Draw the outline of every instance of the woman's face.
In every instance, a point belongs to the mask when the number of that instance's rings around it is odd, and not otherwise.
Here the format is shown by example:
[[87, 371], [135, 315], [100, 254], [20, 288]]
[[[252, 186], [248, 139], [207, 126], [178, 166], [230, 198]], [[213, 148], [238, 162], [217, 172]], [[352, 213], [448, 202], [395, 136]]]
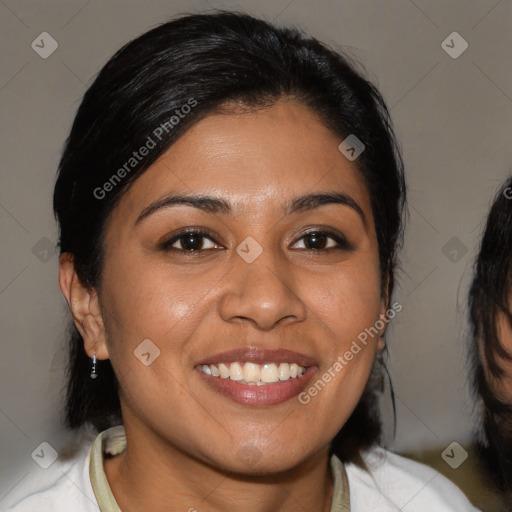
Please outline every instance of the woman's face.
[[[107, 224], [103, 278], [99, 292], [106, 344], [98, 353], [109, 356], [120, 383], [120, 395], [127, 436], [145, 438], [152, 446], [169, 447], [218, 468], [243, 473], [265, 473], [288, 469], [326, 447], [351, 414], [361, 396], [382, 341], [377, 335], [345, 356], [361, 332], [375, 324], [386, 310], [381, 297], [377, 240], [368, 192], [358, 169], [338, 149], [341, 139], [324, 126], [306, 107], [294, 101], [280, 101], [270, 108], [251, 113], [212, 115], [193, 126], [135, 182], [113, 212]], [[289, 378], [297, 364], [308, 368], [302, 376]], [[324, 376], [315, 396], [303, 394]], [[234, 380], [212, 374], [229, 371]], [[259, 378], [272, 383], [250, 384]]]

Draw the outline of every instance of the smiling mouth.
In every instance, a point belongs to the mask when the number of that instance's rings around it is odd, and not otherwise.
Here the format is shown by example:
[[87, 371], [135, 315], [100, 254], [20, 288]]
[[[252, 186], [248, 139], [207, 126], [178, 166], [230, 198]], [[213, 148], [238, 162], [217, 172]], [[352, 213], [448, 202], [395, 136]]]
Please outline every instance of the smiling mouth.
[[297, 352], [285, 349], [265, 349], [249, 346], [207, 356], [195, 363], [194, 368], [196, 373], [209, 389], [232, 401], [245, 406], [264, 407], [277, 405], [290, 400], [300, 394], [318, 370], [318, 363], [314, 358]]
[[242, 384], [261, 386], [283, 382], [299, 378], [307, 372], [309, 367], [287, 362], [258, 364], [250, 362], [225, 362], [227, 363], [209, 364], [198, 365], [197, 369], [206, 374], [221, 379], [235, 381]]

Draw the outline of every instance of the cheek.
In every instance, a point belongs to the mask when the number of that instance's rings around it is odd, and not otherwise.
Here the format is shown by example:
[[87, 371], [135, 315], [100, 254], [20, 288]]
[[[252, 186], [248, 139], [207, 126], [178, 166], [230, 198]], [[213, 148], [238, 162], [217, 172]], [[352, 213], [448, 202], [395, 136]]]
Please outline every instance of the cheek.
[[504, 349], [508, 351], [512, 356], [512, 322], [504, 313], [499, 313], [497, 321], [497, 334]]
[[122, 339], [125, 347], [128, 339], [132, 344], [147, 338], [166, 346], [171, 338], [174, 346], [191, 334], [199, 322], [208, 301], [208, 293], [213, 290], [222, 276], [220, 269], [213, 270], [201, 273], [200, 277], [186, 274], [186, 269], [172, 269], [164, 262], [147, 262], [140, 258], [132, 257], [122, 261], [117, 261], [115, 265], [106, 266], [106, 271], [103, 287], [106, 291], [104, 299], [107, 329], [111, 343], [115, 344], [116, 340]]
[[309, 284], [309, 293], [304, 294], [314, 312], [323, 322], [327, 330], [332, 331], [333, 337], [337, 337], [340, 351], [349, 338], [354, 339], [367, 328], [374, 325], [382, 311], [382, 300], [380, 288], [380, 276], [378, 264], [371, 256], [360, 261], [348, 262], [336, 272], [320, 276], [316, 275]]
[[[480, 349], [480, 357], [483, 361], [490, 387], [499, 399], [507, 403], [512, 404], [512, 361], [498, 356], [497, 361], [504, 373], [500, 379], [490, 374], [485, 363], [484, 351]], [[503, 348], [512, 355], [512, 325], [506, 316], [501, 312], [497, 318], [497, 335]]]
[[[190, 408], [190, 400], [201, 401], [200, 397], [193, 397], [188, 388], [190, 365], [190, 353], [196, 339], [203, 333], [204, 325], [216, 320], [211, 318], [215, 310], [215, 293], [226, 272], [224, 268], [211, 268], [207, 270], [190, 272], [185, 269], [177, 271], [165, 262], [147, 262], [134, 256], [121, 262], [119, 258], [114, 265], [106, 265], [103, 286], [105, 293], [102, 301], [105, 305], [105, 328], [110, 360], [120, 384], [119, 390], [126, 403], [137, 415], [148, 419], [159, 414], [162, 422], [172, 424], [178, 430], [179, 418], [187, 417], [192, 421], [197, 408]], [[197, 425], [204, 424], [205, 418], [198, 414]], [[171, 409], [171, 403], [173, 414], [164, 412]]]
[[346, 264], [335, 274], [316, 278], [309, 283], [311, 292], [308, 296], [308, 305], [319, 322], [318, 329], [322, 342], [325, 357], [316, 377], [310, 385], [299, 398], [308, 414], [316, 418], [317, 435], [322, 436], [327, 443], [345, 422], [359, 401], [371, 373], [377, 350], [378, 330], [382, 304], [380, 289], [380, 273], [378, 263], [373, 256]]
[[[512, 404], [512, 361], [497, 356], [497, 362], [504, 373], [500, 378], [497, 378], [489, 372], [485, 363], [484, 353], [481, 349], [480, 356], [483, 361], [488, 381], [491, 388], [499, 399], [507, 403]], [[512, 355], [512, 327], [506, 316], [500, 313], [497, 320], [497, 335], [500, 342], [503, 347], [508, 353]]]
[[132, 261], [128, 260], [106, 268], [103, 286], [105, 293], [102, 300], [106, 335], [111, 363], [120, 384], [119, 393], [126, 407], [125, 413], [137, 415], [150, 424], [157, 416], [161, 424], [172, 425], [176, 437], [183, 435], [182, 443], [186, 443], [186, 436], [181, 432], [182, 422], [179, 418], [188, 418], [188, 422], [204, 424], [205, 419], [200, 413], [202, 408], [190, 407], [190, 401], [195, 399], [188, 390], [187, 375], [189, 352], [189, 341], [197, 331], [212, 305], [207, 293], [218, 279], [217, 274], [203, 275], [201, 279], [191, 279], [162, 265]]

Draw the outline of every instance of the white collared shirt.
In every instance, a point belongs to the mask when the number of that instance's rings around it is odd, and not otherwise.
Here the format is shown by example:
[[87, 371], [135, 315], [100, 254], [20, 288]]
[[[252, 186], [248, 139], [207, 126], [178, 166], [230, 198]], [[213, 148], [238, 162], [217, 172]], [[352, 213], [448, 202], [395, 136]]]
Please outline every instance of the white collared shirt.
[[[362, 454], [369, 471], [364, 470], [352, 463], [343, 465], [335, 455], [331, 457], [330, 464], [333, 480], [333, 500], [330, 512], [344, 512], [347, 508], [347, 498], [344, 475], [348, 479], [350, 512], [366, 512], [370, 511], [387, 512], [477, 512], [458, 488], [442, 475], [429, 467], [397, 455], [381, 448], [374, 448]], [[103, 458], [105, 454], [116, 455], [124, 450], [126, 443], [123, 426], [117, 426], [100, 433], [93, 443], [85, 444], [72, 459], [65, 461], [56, 460], [47, 470], [35, 470], [14, 487], [0, 503], [0, 510], [14, 512], [120, 512], [103, 469]]]

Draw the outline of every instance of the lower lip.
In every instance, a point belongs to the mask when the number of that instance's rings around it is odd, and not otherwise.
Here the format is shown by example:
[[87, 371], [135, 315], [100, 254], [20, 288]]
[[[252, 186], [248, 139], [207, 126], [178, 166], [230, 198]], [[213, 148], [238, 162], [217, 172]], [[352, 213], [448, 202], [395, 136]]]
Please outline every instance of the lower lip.
[[266, 406], [280, 404], [295, 397], [301, 393], [306, 386], [308, 381], [316, 370], [316, 367], [311, 366], [307, 370], [301, 377], [291, 378], [288, 380], [259, 386], [243, 384], [234, 380], [211, 376], [198, 369], [197, 370], [203, 380], [216, 391], [226, 397], [240, 404], [254, 406]]

